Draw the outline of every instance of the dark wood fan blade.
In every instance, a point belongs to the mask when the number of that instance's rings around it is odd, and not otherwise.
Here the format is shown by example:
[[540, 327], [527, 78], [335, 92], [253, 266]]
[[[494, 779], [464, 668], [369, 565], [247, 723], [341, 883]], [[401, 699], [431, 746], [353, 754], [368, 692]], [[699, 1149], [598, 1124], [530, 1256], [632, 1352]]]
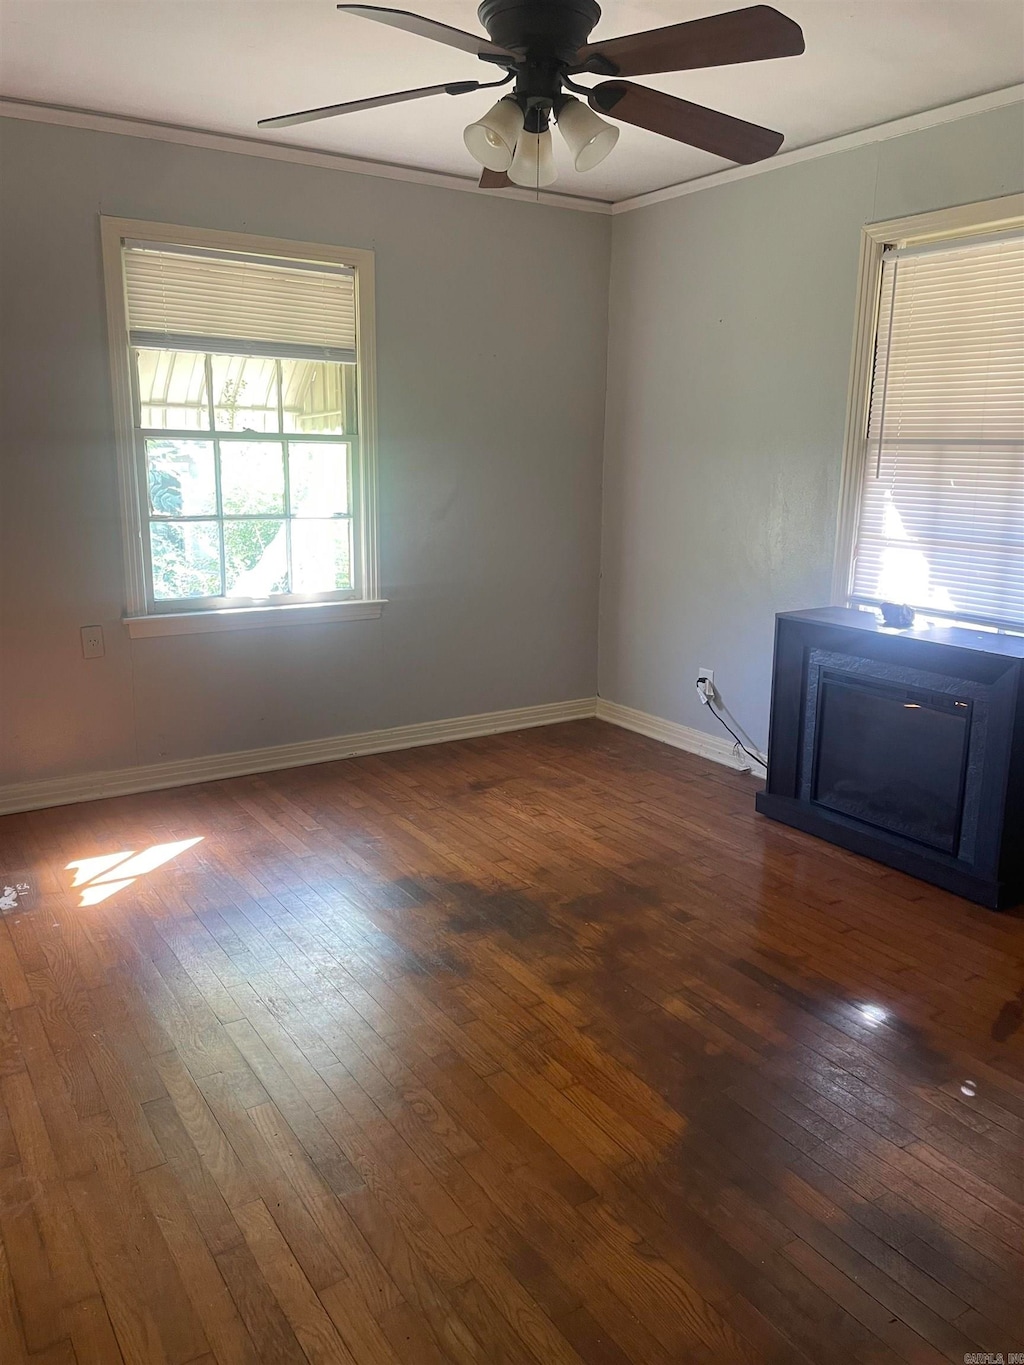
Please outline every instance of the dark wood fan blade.
[[623, 81], [610, 81], [593, 88], [588, 101], [595, 111], [649, 130], [740, 163], [748, 164], [769, 157], [778, 151], [784, 139], [782, 134], [661, 92]]
[[478, 183], [478, 188], [491, 189], [502, 189], [512, 187], [512, 182], [504, 171], [495, 171], [484, 168]]
[[362, 111], [445, 93], [450, 94], [468, 93], [480, 87], [480, 83], [473, 81], [463, 81], [420, 88], [354, 101], [321, 107], [257, 121], [259, 127], [281, 128], [332, 117], [343, 114]]
[[478, 55], [514, 57], [512, 53], [483, 36], [474, 35], [420, 15], [402, 10], [359, 4], [337, 4], [338, 10], [381, 23]]
[[587, 45], [578, 50], [575, 69], [581, 69], [592, 59], [601, 58], [592, 68], [604, 74], [627, 76], [685, 70], [740, 63], [801, 54], [805, 48], [802, 30], [796, 23], [770, 6], [758, 5], [751, 7]]

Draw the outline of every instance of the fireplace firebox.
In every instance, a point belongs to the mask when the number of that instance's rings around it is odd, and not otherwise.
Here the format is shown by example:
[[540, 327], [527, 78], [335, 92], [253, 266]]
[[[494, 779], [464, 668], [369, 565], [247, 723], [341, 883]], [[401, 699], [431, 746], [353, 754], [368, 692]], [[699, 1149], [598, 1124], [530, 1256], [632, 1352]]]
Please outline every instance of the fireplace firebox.
[[827, 607], [777, 616], [767, 786], [755, 799], [759, 812], [991, 907], [1004, 908], [1024, 898], [1024, 638], [959, 628], [886, 629], [871, 612]]

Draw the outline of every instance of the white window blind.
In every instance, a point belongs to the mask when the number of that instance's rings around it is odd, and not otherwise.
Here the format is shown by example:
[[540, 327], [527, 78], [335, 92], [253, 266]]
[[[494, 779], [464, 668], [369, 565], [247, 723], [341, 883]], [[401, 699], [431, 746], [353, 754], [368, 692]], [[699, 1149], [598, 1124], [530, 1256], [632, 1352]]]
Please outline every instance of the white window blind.
[[126, 296], [131, 343], [136, 347], [348, 362], [356, 361], [356, 309], [354, 271], [346, 267], [129, 241], [124, 248]]
[[1007, 235], [946, 245], [887, 250], [883, 264], [859, 523], [854, 562], [852, 600], [864, 603], [899, 602], [928, 614], [1012, 628], [1024, 628], [1024, 235]]

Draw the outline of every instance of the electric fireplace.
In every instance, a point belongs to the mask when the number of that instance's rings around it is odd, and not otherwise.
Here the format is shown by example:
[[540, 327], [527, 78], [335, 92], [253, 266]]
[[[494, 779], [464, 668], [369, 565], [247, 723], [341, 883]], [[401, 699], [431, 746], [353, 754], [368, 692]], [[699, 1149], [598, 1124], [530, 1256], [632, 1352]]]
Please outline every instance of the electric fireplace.
[[1005, 907], [1024, 897], [1024, 638], [964, 629], [888, 629], [871, 613], [834, 607], [777, 616], [767, 787], [755, 800], [760, 812], [989, 906]]
[[819, 805], [842, 812], [875, 827], [889, 829], [919, 843], [954, 853], [959, 835], [968, 746], [970, 701], [920, 689], [864, 682], [835, 671], [823, 673], [819, 689], [819, 712], [811, 799]]

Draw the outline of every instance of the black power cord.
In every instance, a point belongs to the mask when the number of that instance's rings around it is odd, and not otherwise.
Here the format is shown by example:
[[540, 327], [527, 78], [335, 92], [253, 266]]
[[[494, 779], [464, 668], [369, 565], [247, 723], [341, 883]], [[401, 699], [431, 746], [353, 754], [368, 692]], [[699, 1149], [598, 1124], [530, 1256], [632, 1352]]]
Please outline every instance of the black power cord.
[[698, 680], [697, 689], [700, 696], [711, 712], [719, 722], [728, 732], [741, 750], [761, 767], [767, 767], [767, 754], [763, 757], [748, 748], [715, 707], [714, 702], [706, 693], [701, 691]]

